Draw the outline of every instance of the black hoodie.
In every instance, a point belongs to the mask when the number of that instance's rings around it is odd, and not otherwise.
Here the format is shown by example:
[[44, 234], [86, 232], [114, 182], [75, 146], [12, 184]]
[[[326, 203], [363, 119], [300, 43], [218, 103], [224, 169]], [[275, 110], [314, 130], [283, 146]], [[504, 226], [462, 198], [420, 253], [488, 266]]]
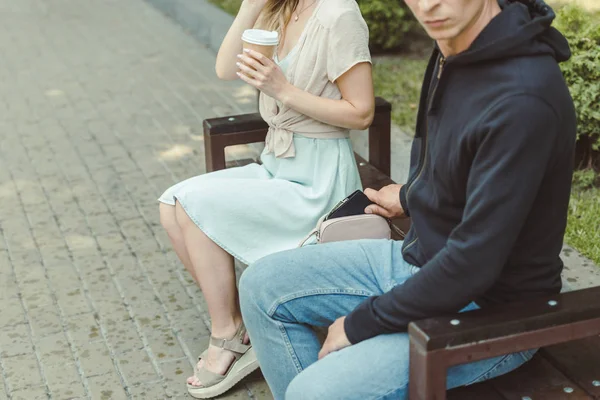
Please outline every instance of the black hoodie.
[[422, 89], [416, 133], [412, 148], [410, 175], [400, 194], [402, 207], [412, 218], [412, 226], [403, 244], [402, 254], [406, 261], [422, 268], [417, 274], [383, 295], [369, 298], [346, 317], [345, 329], [350, 342], [356, 343], [380, 334], [404, 331], [411, 321], [458, 311], [473, 300], [481, 307], [560, 291], [563, 264], [560, 258], [570, 192], [576, 131], [576, 118], [572, 100], [557, 63], [571, 57], [566, 39], [550, 25], [556, 15], [542, 0], [533, 0], [525, 4], [501, 2], [502, 12], [493, 19], [466, 51], [445, 60], [436, 48], [432, 54]]

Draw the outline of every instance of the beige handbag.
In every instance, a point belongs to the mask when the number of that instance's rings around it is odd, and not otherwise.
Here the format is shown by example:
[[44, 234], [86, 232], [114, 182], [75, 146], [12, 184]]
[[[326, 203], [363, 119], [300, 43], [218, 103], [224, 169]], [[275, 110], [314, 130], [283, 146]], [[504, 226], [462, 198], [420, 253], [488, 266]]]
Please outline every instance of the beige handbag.
[[322, 217], [317, 224], [316, 228], [311, 231], [300, 243], [298, 247], [302, 247], [311, 237], [316, 236], [317, 243], [324, 243], [348, 240], [369, 239], [391, 239], [391, 227], [402, 236], [405, 235], [385, 218], [381, 216], [373, 214], [361, 214], [351, 216], [336, 218], [325, 220], [326, 216]]

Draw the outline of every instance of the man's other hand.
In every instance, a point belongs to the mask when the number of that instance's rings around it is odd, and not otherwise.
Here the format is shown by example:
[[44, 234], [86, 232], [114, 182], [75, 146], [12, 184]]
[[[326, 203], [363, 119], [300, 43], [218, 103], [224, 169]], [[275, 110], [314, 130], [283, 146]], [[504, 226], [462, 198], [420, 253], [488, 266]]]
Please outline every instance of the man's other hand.
[[336, 320], [328, 329], [328, 334], [323, 346], [318, 355], [318, 359], [321, 359], [332, 352], [340, 350], [351, 345], [351, 344], [346, 335], [344, 325], [345, 317], [341, 317]]

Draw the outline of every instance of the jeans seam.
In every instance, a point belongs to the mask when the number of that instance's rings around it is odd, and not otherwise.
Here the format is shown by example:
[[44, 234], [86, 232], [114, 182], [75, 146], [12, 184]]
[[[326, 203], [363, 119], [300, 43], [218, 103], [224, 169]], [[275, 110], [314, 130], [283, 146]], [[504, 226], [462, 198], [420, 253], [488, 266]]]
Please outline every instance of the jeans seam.
[[367, 296], [365, 297], [373, 296], [373, 293], [368, 291], [356, 289], [346, 289], [332, 288], [330, 289], [316, 289], [293, 293], [279, 298], [273, 304], [269, 309], [267, 313], [269, 317], [273, 317], [273, 316], [279, 307], [288, 302], [299, 298], [313, 296], [317, 295], [334, 294], [342, 294], [362, 296]]
[[465, 385], [466, 386], [481, 382], [488, 380], [490, 375], [499, 368], [506, 364], [515, 355], [511, 353], [506, 355], [488, 370], [485, 372], [481, 374], [481, 375]]
[[296, 368], [296, 372], [300, 373], [303, 369], [300, 363], [296, 353], [292, 345], [286, 330], [284, 324], [280, 322], [277, 322], [278, 326], [287, 350], [292, 360], [292, 362]]
[[373, 398], [373, 400], [379, 400], [383, 399], [387, 397], [392, 393], [396, 392], [402, 389], [403, 388], [394, 388], [392, 389], [391, 389], [387, 392], [378, 396]]

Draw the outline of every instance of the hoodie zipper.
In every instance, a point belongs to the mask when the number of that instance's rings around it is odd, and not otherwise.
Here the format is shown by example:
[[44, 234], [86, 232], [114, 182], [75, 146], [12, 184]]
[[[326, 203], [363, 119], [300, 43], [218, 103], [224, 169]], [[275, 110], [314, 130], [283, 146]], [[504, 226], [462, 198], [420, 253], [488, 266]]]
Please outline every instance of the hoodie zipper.
[[[441, 77], [443, 70], [444, 65], [446, 61], [445, 58], [446, 57], [440, 56], [438, 71], [437, 78], [439, 83], [439, 80]], [[437, 89], [437, 85], [436, 83], [436, 87]], [[434, 88], [434, 92], [435, 94], [435, 90]], [[433, 95], [432, 98], [433, 100]]]
[[[432, 92], [430, 101], [428, 101], [425, 116], [425, 133], [423, 137], [423, 141], [422, 150], [420, 156], [420, 166], [415, 176], [407, 183], [406, 200], [408, 203], [408, 198], [410, 191], [414, 185], [414, 184], [420, 177], [426, 165], [427, 160], [426, 153], [427, 155], [428, 142], [427, 138], [428, 132], [427, 116], [428, 114], [436, 94], [442, 74], [444, 66], [446, 61], [443, 55], [440, 55], [438, 65], [437, 80]], [[402, 252], [404, 255], [418, 240], [418, 235], [412, 241], [405, 246]]]

